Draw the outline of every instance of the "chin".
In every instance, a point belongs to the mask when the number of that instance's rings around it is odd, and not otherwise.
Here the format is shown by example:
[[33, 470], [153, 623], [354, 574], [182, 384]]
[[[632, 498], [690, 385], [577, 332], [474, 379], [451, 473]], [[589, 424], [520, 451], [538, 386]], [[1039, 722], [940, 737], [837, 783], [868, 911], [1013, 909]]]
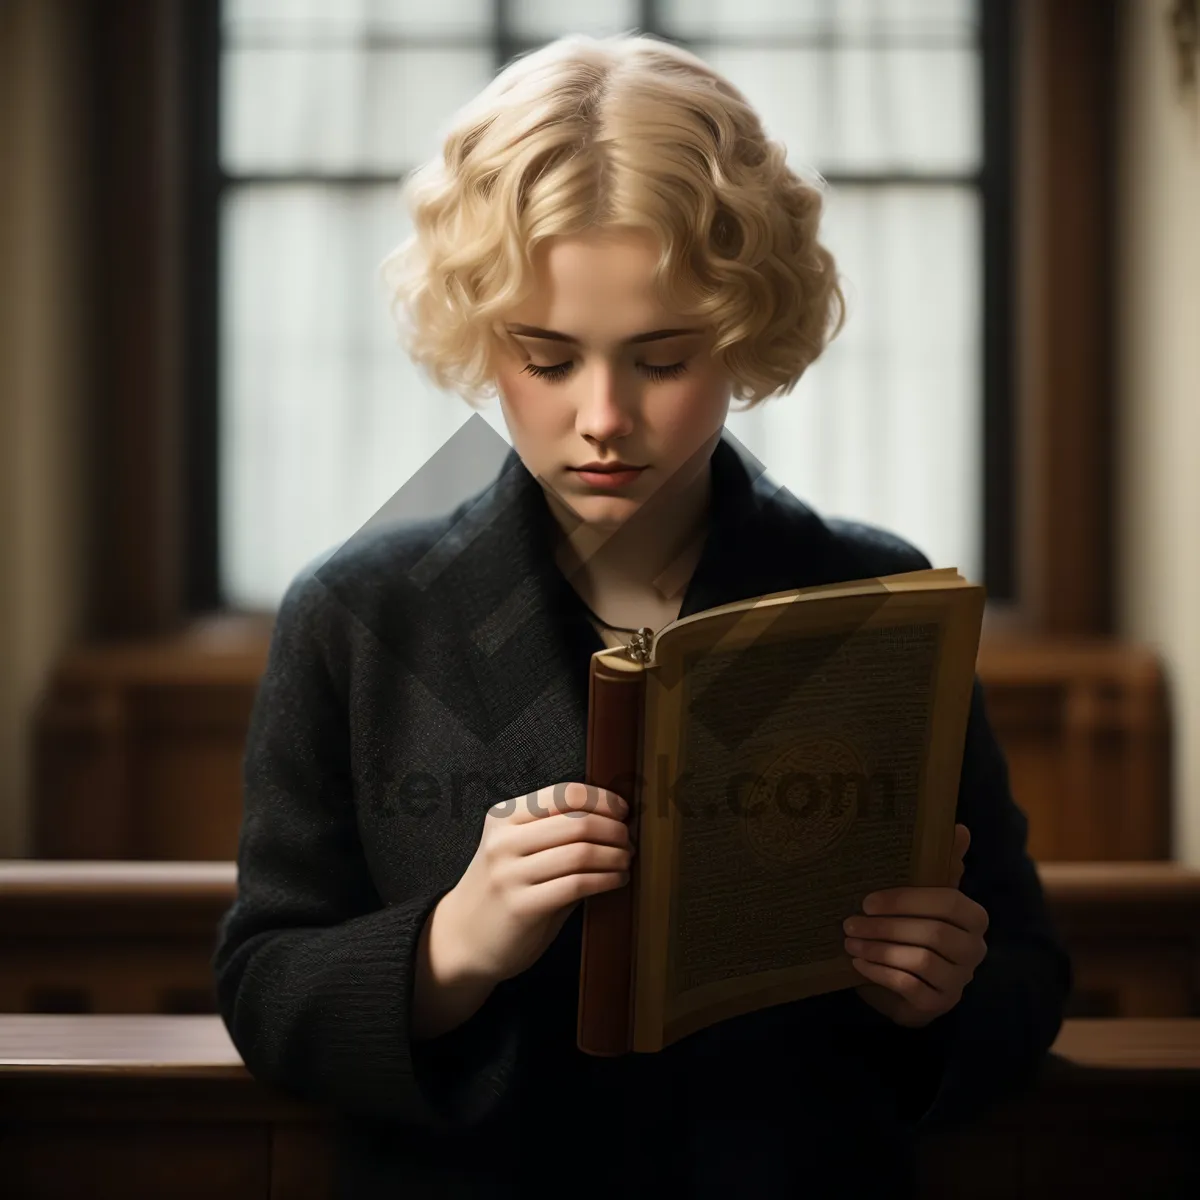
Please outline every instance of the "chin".
[[623, 525], [641, 506], [641, 502], [630, 497], [616, 496], [572, 496], [568, 502], [579, 518], [588, 524], [599, 528]]

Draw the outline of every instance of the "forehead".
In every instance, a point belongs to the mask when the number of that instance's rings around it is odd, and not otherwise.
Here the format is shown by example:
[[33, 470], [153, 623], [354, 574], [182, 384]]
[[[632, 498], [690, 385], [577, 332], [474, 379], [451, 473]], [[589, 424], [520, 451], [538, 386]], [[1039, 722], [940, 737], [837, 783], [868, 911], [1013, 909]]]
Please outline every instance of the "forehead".
[[512, 318], [516, 320], [564, 330], [572, 321], [608, 326], [613, 322], [664, 316], [653, 285], [653, 273], [658, 260], [658, 246], [651, 234], [639, 231], [550, 238], [538, 246], [533, 259], [538, 285]]

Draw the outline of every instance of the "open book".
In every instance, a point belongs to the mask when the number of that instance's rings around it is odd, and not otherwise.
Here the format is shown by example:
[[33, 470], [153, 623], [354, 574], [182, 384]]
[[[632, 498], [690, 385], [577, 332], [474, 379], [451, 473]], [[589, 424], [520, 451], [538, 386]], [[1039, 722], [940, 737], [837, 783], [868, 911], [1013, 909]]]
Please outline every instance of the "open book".
[[842, 924], [872, 891], [904, 886], [950, 885], [956, 804], [985, 594], [949, 567], [786, 591], [715, 607], [669, 623], [647, 644], [596, 652], [591, 659], [586, 781], [626, 797], [637, 848], [628, 885], [585, 899], [577, 1037], [580, 1050], [599, 1055], [657, 1051], [690, 1033], [735, 1015], [866, 982], [844, 949]]

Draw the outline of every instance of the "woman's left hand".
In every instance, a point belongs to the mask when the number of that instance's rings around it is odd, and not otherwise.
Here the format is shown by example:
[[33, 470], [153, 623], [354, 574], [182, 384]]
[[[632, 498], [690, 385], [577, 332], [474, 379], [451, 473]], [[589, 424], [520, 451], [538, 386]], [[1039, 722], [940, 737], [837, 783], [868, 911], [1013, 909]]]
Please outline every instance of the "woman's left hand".
[[864, 1001], [902, 1027], [921, 1027], [954, 1008], [988, 950], [984, 936], [990, 922], [985, 908], [958, 890], [970, 837], [966, 825], [955, 826], [954, 883], [946, 887], [904, 887], [872, 893], [864, 899], [863, 912], [844, 921], [845, 947], [857, 969], [870, 981], [856, 989]]

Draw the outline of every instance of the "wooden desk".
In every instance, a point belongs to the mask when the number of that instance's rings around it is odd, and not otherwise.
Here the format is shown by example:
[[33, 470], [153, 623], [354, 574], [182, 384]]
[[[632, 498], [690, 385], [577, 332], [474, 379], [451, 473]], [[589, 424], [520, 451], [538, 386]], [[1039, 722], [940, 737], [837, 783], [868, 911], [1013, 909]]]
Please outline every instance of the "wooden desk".
[[327, 1114], [255, 1081], [248, 1073], [218, 1016], [111, 1015], [93, 1016], [22, 1014], [0, 1017], [0, 1192], [11, 1200], [261, 1200], [325, 1200], [332, 1195], [332, 1151]]
[[[8, 1200], [214, 1200], [324, 1200], [332, 1195], [332, 1152], [328, 1114], [280, 1094], [251, 1079], [217, 1016], [90, 1016], [17, 1014], [0, 1016], [0, 1183]], [[929, 1136], [921, 1146], [922, 1200], [1038, 1200], [1079, 1195], [1092, 1200], [1185, 1200], [1200, 1192], [1200, 1020], [1067, 1021], [1035, 1094], [1005, 1105], [979, 1127]]]

